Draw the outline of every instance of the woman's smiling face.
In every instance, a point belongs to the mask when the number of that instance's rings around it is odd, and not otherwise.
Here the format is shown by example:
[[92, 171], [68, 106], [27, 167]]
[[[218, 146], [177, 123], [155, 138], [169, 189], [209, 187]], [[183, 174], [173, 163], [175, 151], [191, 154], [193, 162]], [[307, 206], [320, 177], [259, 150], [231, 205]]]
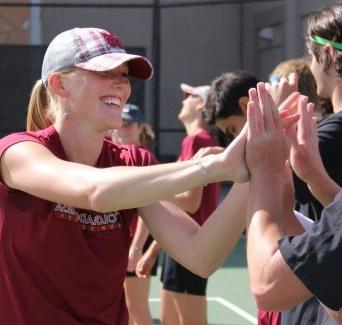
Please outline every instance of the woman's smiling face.
[[128, 65], [124, 64], [115, 69], [103, 72], [96, 72], [79, 69], [73, 74], [65, 80], [65, 86], [68, 91], [68, 96], [66, 100], [66, 104], [70, 114], [76, 116], [86, 123], [92, 124], [98, 128], [106, 130], [120, 127], [122, 123], [121, 113], [123, 108], [127, 101], [131, 93], [131, 88], [128, 76]]

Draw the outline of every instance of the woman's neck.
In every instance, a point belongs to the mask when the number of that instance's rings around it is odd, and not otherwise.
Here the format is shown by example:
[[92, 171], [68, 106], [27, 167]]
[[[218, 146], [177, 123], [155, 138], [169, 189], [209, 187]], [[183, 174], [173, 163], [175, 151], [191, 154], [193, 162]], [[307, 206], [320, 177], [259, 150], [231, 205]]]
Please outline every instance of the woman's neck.
[[104, 133], [99, 132], [97, 133], [85, 129], [75, 127], [75, 128], [70, 127], [70, 125], [65, 125], [65, 123], [60, 123], [60, 125], [57, 121], [54, 125], [58, 133], [68, 160], [74, 162], [89, 165], [94, 167], [98, 159], [102, 150], [103, 143], [104, 137]]
[[186, 130], [187, 135], [193, 135], [198, 133], [202, 131], [208, 129], [203, 121], [195, 120], [190, 122], [185, 122], [183, 123]]

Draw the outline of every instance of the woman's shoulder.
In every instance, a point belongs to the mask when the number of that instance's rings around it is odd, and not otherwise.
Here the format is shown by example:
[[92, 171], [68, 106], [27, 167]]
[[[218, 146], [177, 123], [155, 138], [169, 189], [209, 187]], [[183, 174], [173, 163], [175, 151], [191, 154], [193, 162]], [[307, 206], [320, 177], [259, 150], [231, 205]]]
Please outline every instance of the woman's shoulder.
[[61, 145], [58, 135], [54, 127], [51, 126], [45, 129], [36, 131], [30, 131], [16, 132], [8, 135], [0, 139], [0, 157], [4, 151], [8, 148], [18, 143], [27, 141], [39, 143], [48, 148], [53, 152], [58, 153], [62, 156], [64, 152]]
[[0, 155], [7, 148], [15, 144], [20, 142], [27, 141], [41, 142], [40, 136], [39, 132], [16, 132], [5, 136], [0, 139]]
[[34, 131], [25, 131], [15, 132], [7, 135], [1, 138], [0, 141], [4, 142], [8, 142], [23, 139], [37, 139], [37, 141], [43, 141], [43, 139], [48, 138], [58, 133], [56, 131], [53, 126], [51, 126], [47, 128], [42, 130]]

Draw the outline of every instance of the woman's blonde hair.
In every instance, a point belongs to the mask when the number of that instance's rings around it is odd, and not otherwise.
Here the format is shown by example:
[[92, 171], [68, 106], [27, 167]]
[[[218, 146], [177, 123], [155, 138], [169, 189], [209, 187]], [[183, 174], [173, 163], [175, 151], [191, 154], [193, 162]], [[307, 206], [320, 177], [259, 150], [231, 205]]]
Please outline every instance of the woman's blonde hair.
[[49, 106], [49, 97], [48, 92], [42, 81], [43, 80], [38, 80], [35, 84], [32, 90], [28, 107], [26, 126], [26, 131], [35, 131], [43, 129], [47, 127], [52, 124], [51, 120], [47, 116], [47, 110]]
[[146, 123], [141, 123], [141, 132], [139, 138], [141, 145], [142, 145], [146, 147], [150, 150], [153, 151], [154, 149], [155, 139], [155, 135], [150, 125]]
[[[44, 129], [53, 124], [56, 114], [55, 108], [51, 104], [55, 96], [48, 90], [40, 78], [35, 84], [32, 89], [28, 107], [26, 122], [26, 131], [35, 131]], [[72, 67], [56, 73], [63, 75], [67, 75], [74, 71], [78, 68]]]
[[317, 87], [316, 82], [314, 76], [311, 71], [310, 67], [310, 63], [307, 59], [303, 58], [296, 58], [294, 59], [286, 60], [279, 63], [275, 68], [270, 75], [270, 79], [275, 76], [276, 77], [288, 77], [291, 72], [296, 72], [298, 76], [298, 89], [301, 94], [308, 96], [310, 102], [315, 103], [315, 113], [318, 117], [322, 115], [321, 108], [320, 99], [317, 93]]

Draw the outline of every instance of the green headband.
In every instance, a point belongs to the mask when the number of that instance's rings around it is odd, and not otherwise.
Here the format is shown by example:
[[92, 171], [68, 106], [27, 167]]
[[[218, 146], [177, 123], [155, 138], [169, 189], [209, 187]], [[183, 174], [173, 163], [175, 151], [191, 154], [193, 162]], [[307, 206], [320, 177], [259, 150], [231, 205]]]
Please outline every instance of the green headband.
[[327, 44], [331, 45], [332, 47], [338, 50], [342, 50], [342, 43], [336, 42], [329, 40], [326, 39], [316, 35], [312, 36], [310, 34], [309, 38], [311, 41], [320, 45], [324, 45], [323, 46]]

